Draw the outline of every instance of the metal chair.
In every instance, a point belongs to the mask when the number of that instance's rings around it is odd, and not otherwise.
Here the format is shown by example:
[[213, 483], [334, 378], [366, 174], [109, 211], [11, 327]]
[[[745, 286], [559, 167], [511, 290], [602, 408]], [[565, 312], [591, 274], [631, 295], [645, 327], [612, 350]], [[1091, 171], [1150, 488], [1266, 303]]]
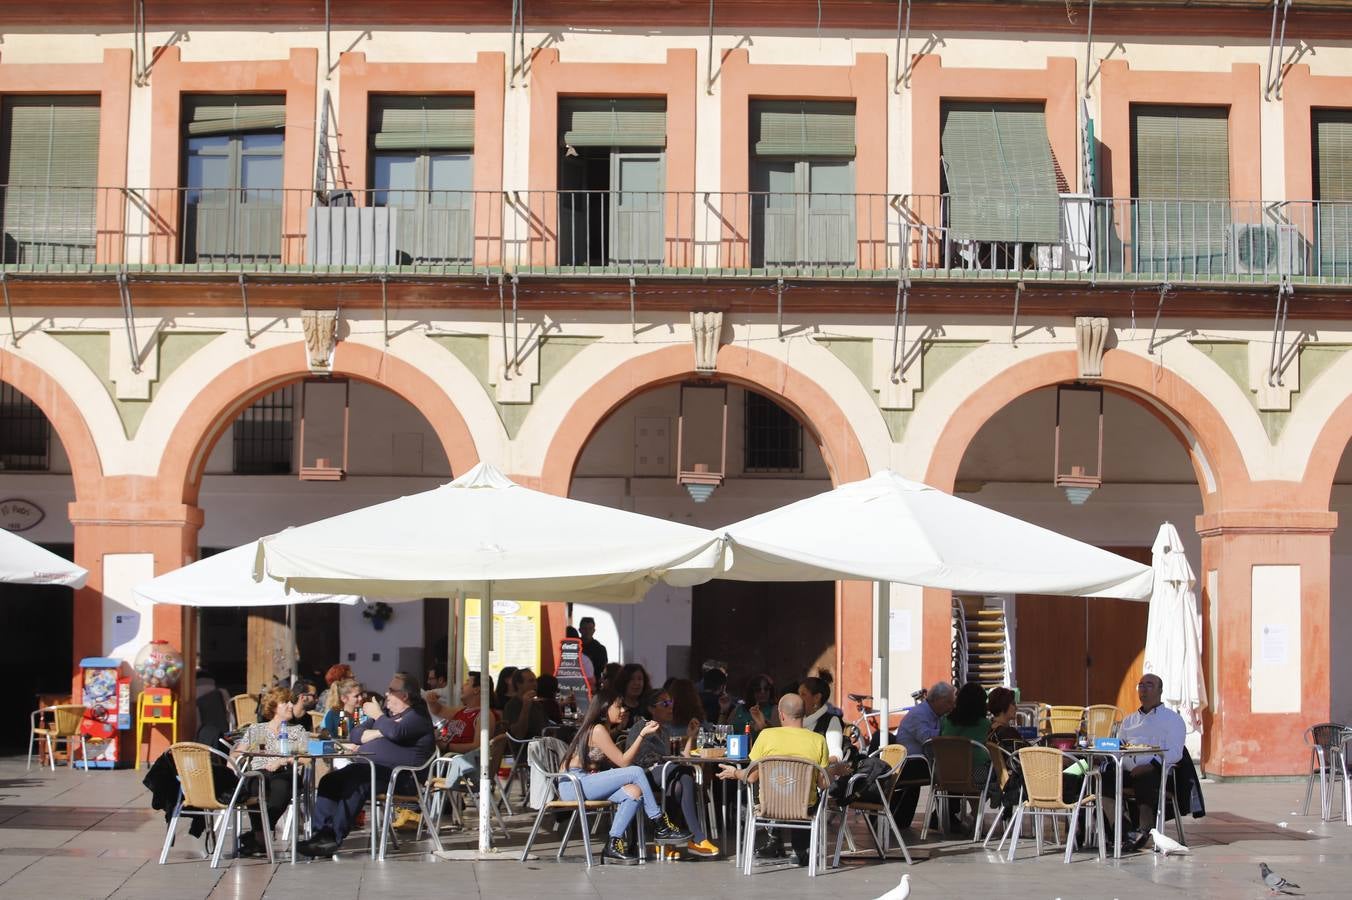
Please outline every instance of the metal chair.
[[[484, 809], [478, 792], [479, 776], [477, 771], [455, 780], [450, 779], [450, 768], [457, 756], [440, 757], [435, 762], [427, 782], [427, 792], [431, 801], [431, 819], [426, 823], [428, 827], [439, 831], [445, 806], [449, 800], [452, 804], [452, 811], [457, 822], [461, 822], [460, 806], [454, 801], [466, 798], [472, 801], [483, 815]], [[489, 812], [503, 833], [507, 834], [507, 826], [502, 813], [502, 807], [508, 816], [514, 813], [507, 800], [505, 792], [496, 775], [505, 753], [508, 736], [504, 734], [490, 740], [490, 789], [493, 793], [492, 801], [489, 805]]]
[[[1001, 801], [996, 807], [996, 815], [982, 843], [983, 849], [988, 847], [989, 841], [1002, 820], [1004, 813], [1003, 795], [1011, 779], [1015, 777], [1017, 766], [1016, 757], [1009, 751], [994, 742], [987, 741], [986, 746], [991, 759], [991, 768], [990, 785], [996, 789], [996, 795]], [[1008, 827], [997, 849], [998, 853], [1002, 848], [1008, 832]], [[1027, 794], [1022, 785], [1019, 790], [1020, 801]]]
[[234, 730], [241, 730], [258, 721], [258, 710], [259, 706], [257, 697], [249, 694], [239, 694], [230, 698], [230, 710], [234, 720]]
[[1073, 804], [1066, 804], [1062, 798], [1062, 773], [1067, 764], [1079, 761], [1075, 756], [1050, 748], [1030, 747], [1020, 749], [1017, 754], [1024, 781], [1025, 797], [1016, 808], [1011, 828], [1011, 839], [1008, 861], [1014, 860], [1024, 815], [1032, 815], [1035, 819], [1035, 839], [1038, 856], [1042, 851], [1042, 819], [1064, 817], [1068, 822], [1064, 863], [1069, 864], [1075, 845], [1075, 825], [1081, 811], [1092, 807], [1095, 813], [1093, 833], [1097, 836], [1098, 855], [1101, 862], [1105, 859], [1103, 832], [1102, 807], [1095, 795], [1086, 793], [1090, 778], [1082, 780], [1079, 794]]
[[[31, 769], [33, 747], [37, 739], [43, 739], [51, 769], [55, 772], [57, 743], [64, 740], [68, 767], [73, 765], [73, 743], [78, 740], [82, 757], [85, 761], [85, 772], [89, 772], [86, 737], [81, 730], [85, 709], [81, 704], [62, 704], [38, 709], [31, 714], [30, 733], [27, 767]], [[50, 714], [51, 721], [46, 720]]]
[[1089, 740], [1112, 737], [1116, 731], [1122, 717], [1121, 711], [1114, 705], [1100, 705], [1086, 706], [1084, 713], [1085, 732]]
[[530, 793], [529, 783], [530, 775], [530, 768], [528, 760], [529, 747], [534, 738], [516, 739], [508, 731], [505, 735], [511, 761], [510, 773], [503, 788], [504, 798], [510, 793], [513, 782], [519, 782], [521, 788], [523, 801], [528, 800]]
[[[751, 764], [747, 771], [746, 789], [755, 791], [755, 800], [746, 804], [746, 826], [743, 837], [743, 874], [749, 876], [752, 870], [754, 853], [754, 837], [757, 826], [806, 830], [810, 832], [808, 875], [815, 878], [820, 867], [824, 867], [826, 814], [828, 805], [825, 792], [829, 789], [830, 779], [825, 769], [804, 759], [793, 757], [766, 757]], [[754, 774], [758, 777], [754, 783], [750, 780]]]
[[1016, 704], [1016, 714], [1014, 723], [1016, 727], [1024, 727], [1039, 728], [1044, 720], [1047, 711], [1050, 707], [1044, 703], [1036, 701], [1028, 701]]
[[[546, 775], [551, 799], [541, 805], [519, 860], [525, 862], [535, 841], [546, 813], [571, 811], [555, 860], [561, 860], [568, 846], [574, 826], [580, 824], [587, 869], [592, 868], [595, 862], [590, 833], [604, 815], [613, 815], [617, 808], [616, 804], [608, 800], [585, 800], [580, 773], [570, 772], [551, 772]], [[640, 860], [646, 860], [646, 849], [644, 816], [639, 814], [636, 818], [638, 838], [637, 844]], [[560, 798], [558, 788], [561, 783], [571, 783], [576, 799], [566, 800]], [[589, 820], [589, 814], [597, 818]]]
[[[265, 846], [270, 864], [274, 859], [271, 825], [266, 808], [266, 783], [262, 771], [239, 771], [228, 755], [202, 744], [185, 742], [173, 744], [169, 749], [180, 781], [180, 796], [170, 819], [158, 864], [165, 864], [174, 841], [176, 826], [182, 816], [198, 816], [219, 822], [213, 825], [215, 839], [211, 860], [211, 868], [218, 868], [229, 825], [241, 813], [260, 816]], [[212, 764], [214, 759], [220, 759], [238, 778], [229, 803], [222, 803], [218, 796]], [[257, 795], [250, 797], [242, 797], [246, 784], [251, 781], [257, 782]], [[238, 842], [239, 825], [235, 829]]]
[[[398, 766], [392, 769], [389, 782], [384, 793], [378, 794], [374, 811], [380, 815], [378, 859], [384, 860], [388, 843], [393, 842], [397, 851], [399, 843], [393, 835], [393, 809], [399, 803], [417, 803], [421, 819], [415, 840], [421, 835], [422, 825], [429, 821], [428, 776], [439, 757], [434, 753], [428, 760], [417, 766]], [[441, 852], [442, 848], [436, 828], [430, 828], [430, 835], [436, 850]], [[412, 782], [413, 793], [399, 791]]]
[[[906, 748], [898, 744], [888, 744], [871, 755], [880, 759], [889, 766], [889, 771], [877, 779], [876, 783], [881, 801], [852, 800], [839, 807], [840, 819], [832, 866], [839, 868], [843, 841], [847, 835], [850, 813], [855, 813], [863, 819], [875, 844], [880, 859], [886, 859], [888, 834], [895, 838], [908, 865], [912, 864], [911, 856], [891, 811], [891, 799], [907, 756]], [[867, 777], [861, 774], [852, 775], [846, 786], [845, 796], [851, 796], [857, 780]]]
[[1301, 813], [1308, 816], [1310, 799], [1316, 777], [1320, 786], [1321, 817], [1325, 822], [1331, 817], [1332, 793], [1336, 792], [1336, 778], [1346, 779], [1341, 750], [1348, 727], [1340, 723], [1326, 722], [1307, 727], [1302, 738], [1311, 751], [1311, 765], [1307, 780], [1307, 789]]
[[953, 799], [976, 799], [978, 816], [973, 832], [973, 841], [979, 836], [981, 824], [980, 817], [985, 805], [986, 796], [991, 780], [991, 773], [989, 768], [982, 784], [978, 785], [974, 778], [973, 749], [984, 749], [984, 745], [964, 737], [940, 736], [927, 741], [931, 763], [930, 795], [926, 805], [921, 835], [922, 840], [927, 836], [930, 814], [938, 812], [941, 830], [947, 831], [947, 802]]

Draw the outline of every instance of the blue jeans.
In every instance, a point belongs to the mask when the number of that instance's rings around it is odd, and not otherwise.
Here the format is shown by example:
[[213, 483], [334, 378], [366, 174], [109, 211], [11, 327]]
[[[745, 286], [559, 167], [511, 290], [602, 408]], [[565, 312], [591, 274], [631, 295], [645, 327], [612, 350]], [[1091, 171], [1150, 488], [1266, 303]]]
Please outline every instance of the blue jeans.
[[[605, 799], [618, 804], [608, 833], [612, 837], [622, 837], [634, 819], [641, 803], [648, 818], [652, 819], [660, 815], [660, 809], [654, 797], [646, 775], [642, 769], [636, 766], [631, 766], [582, 775], [581, 770], [573, 769], [573, 773], [579, 775], [583, 793], [583, 800]], [[567, 780], [559, 783], [559, 797], [564, 800], [576, 800], [573, 784]], [[633, 798], [623, 788], [628, 785], [635, 785], [641, 789], [642, 801]]]

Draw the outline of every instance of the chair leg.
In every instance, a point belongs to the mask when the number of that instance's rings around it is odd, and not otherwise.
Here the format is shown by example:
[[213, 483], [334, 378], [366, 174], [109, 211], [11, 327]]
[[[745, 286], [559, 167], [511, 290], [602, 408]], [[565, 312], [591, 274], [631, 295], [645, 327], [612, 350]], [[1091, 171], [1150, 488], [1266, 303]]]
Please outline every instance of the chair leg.
[[1034, 833], [1036, 854], [1040, 857], [1043, 851], [1043, 838], [1044, 816], [1034, 813]]
[[1097, 797], [1094, 804], [1095, 811], [1096, 839], [1099, 861], [1104, 862], [1106, 858], [1106, 832], [1104, 828], [1103, 811], [1103, 806]]
[[935, 791], [931, 788], [922, 816], [922, 821], [921, 840], [925, 840], [927, 836], [930, 818], [933, 810], [937, 802], [937, 796]]
[[51, 771], [55, 772], [55, 741], [49, 733], [46, 737], [46, 741], [48, 761]]
[[983, 849], [988, 848], [989, 841], [998, 827], [1003, 816], [1004, 810], [1003, 806], [998, 806], [996, 815], [986, 835], [982, 845]]
[[838, 868], [840, 865], [841, 854], [845, 836], [848, 830], [849, 818], [849, 811], [847, 807], [840, 810], [840, 819], [839, 828], [836, 840], [833, 861], [833, 866]]
[[[581, 831], [587, 867], [589, 870], [594, 864], [590, 832], [588, 825], [584, 798], [578, 790], [577, 804], [578, 814], [581, 818]], [[595, 821], [599, 822], [601, 817], [597, 816]]]
[[[422, 825], [430, 822], [430, 809], [431, 801], [425, 788], [420, 788], [417, 793], [420, 816], [419, 826], [414, 839], [415, 843], [421, 833]], [[431, 828], [431, 838], [436, 852], [441, 852], [443, 848], [436, 830]]]
[[183, 802], [181, 797], [173, 811], [166, 833], [158, 863], [160, 865], [166, 864], [170, 850], [174, 842], [176, 829], [181, 813]]
[[[556, 855], [556, 860], [561, 860], [570, 840], [573, 827], [578, 820], [579, 811], [575, 809], [572, 812], [563, 834], [561, 842]], [[586, 824], [584, 820], [583, 827], [585, 832]]]
[[1302, 815], [1309, 815], [1309, 807], [1316, 771], [1318, 764], [1316, 751], [1313, 747], [1311, 750], [1311, 763], [1309, 775], [1307, 777], [1307, 790], [1301, 810]]
[[218, 868], [231, 821], [230, 808], [218, 813], [219, 823], [215, 830], [216, 835], [214, 848], [211, 861], [211, 868]]
[[1070, 816], [1067, 820], [1067, 838], [1065, 844], [1064, 864], [1069, 864], [1076, 845], [1075, 838], [1075, 829], [1080, 809], [1078, 802], [1071, 812]]
[[1018, 840], [1020, 833], [1024, 811], [1024, 807], [1021, 803], [1016, 809], [1011, 819], [1010, 830], [1010, 846], [1007, 859], [1008, 862], [1013, 862], [1016, 854]]
[[539, 832], [544, 817], [548, 809], [548, 803], [543, 803], [537, 815], [520, 858], [521, 863], [527, 860], [531, 848]]
[[90, 766], [87, 753], [87, 744], [85, 736], [81, 734], [80, 738], [81, 754], [85, 773], [89, 774], [90, 770]]

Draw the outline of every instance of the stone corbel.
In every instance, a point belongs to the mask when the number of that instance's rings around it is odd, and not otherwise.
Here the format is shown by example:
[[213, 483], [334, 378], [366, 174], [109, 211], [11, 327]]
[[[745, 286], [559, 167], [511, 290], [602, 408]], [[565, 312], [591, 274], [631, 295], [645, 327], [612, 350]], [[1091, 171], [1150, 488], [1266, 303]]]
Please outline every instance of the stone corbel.
[[1109, 318], [1103, 317], [1078, 316], [1075, 320], [1075, 333], [1079, 378], [1101, 378], [1103, 373], [1103, 360], [1110, 328]]
[[718, 350], [720, 346], [723, 327], [723, 312], [691, 312], [691, 335], [694, 348], [696, 373], [711, 374], [716, 371]]
[[310, 371], [315, 374], [331, 374], [337, 339], [337, 321], [338, 312], [334, 310], [304, 310], [301, 315]]

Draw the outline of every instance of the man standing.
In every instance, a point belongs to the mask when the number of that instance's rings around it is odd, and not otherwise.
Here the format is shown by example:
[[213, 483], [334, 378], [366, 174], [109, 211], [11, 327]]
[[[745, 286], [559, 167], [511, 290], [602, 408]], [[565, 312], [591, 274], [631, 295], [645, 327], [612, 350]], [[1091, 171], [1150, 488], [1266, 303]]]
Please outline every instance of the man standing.
[[[949, 682], [939, 682], [928, 690], [925, 700], [916, 705], [902, 720], [893, 740], [907, 749], [907, 756], [898, 777], [903, 782], [929, 777], [929, 766], [924, 747], [925, 742], [939, 735], [942, 718], [954, 709], [956, 701], [955, 689]], [[891, 805], [893, 816], [899, 828], [906, 829], [911, 827], [920, 793], [920, 785], [901, 785], [893, 792]]]
[[[752, 762], [772, 756], [785, 756], [804, 759], [825, 769], [829, 761], [827, 745], [824, 736], [804, 727], [804, 707], [802, 698], [795, 694], [786, 694], [778, 702], [778, 713], [783, 726], [764, 728], [751, 749], [749, 757]], [[808, 866], [810, 835], [805, 829], [791, 829], [790, 840], [799, 866]], [[721, 764], [717, 777], [721, 780], [748, 780], [747, 770]], [[753, 783], [757, 781], [759, 772], [750, 774], [749, 780]], [[822, 802], [819, 795], [816, 802]]]
[[[1177, 712], [1162, 705], [1163, 680], [1156, 674], [1142, 675], [1137, 687], [1141, 707], [1125, 716], [1118, 730], [1118, 736], [1123, 742], [1161, 748], [1164, 756], [1164, 767], [1156, 755], [1124, 756], [1119, 763], [1123, 768], [1123, 786], [1134, 790], [1138, 808], [1138, 828], [1124, 835], [1123, 846], [1139, 850], [1149, 838], [1149, 832], [1155, 825], [1161, 779], [1171, 766], [1179, 762], [1183, 755], [1186, 730], [1185, 723]], [[1105, 792], [1115, 787], [1112, 780], [1104, 777]], [[1111, 812], [1116, 805], [1109, 799], [1105, 804]], [[1109, 821], [1117, 822], [1116, 818], [1110, 817]]]
[[579, 632], [582, 642], [582, 653], [592, 662], [592, 670], [598, 677], [608, 663], [608, 652], [604, 645], [595, 639], [596, 624], [593, 617], [587, 616], [581, 619], [579, 623]]

